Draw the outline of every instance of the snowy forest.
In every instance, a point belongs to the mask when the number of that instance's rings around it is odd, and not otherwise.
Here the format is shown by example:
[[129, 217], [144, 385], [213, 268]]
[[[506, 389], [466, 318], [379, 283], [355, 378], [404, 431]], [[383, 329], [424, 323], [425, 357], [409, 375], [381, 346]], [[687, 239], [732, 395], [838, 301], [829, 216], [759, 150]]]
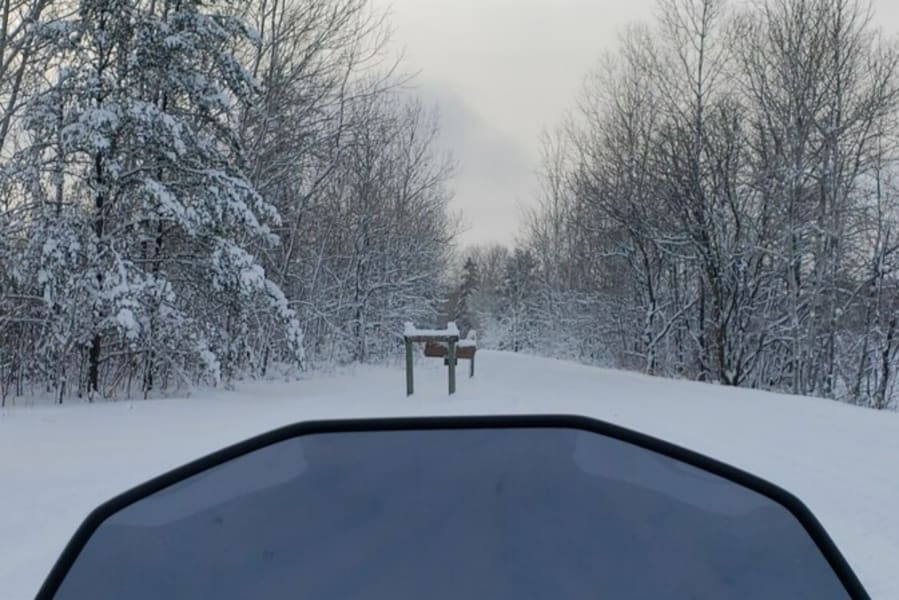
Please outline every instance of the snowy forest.
[[540, 187], [515, 246], [460, 246], [461, 220], [451, 209], [453, 162], [439, 147], [439, 111], [416, 98], [402, 62], [390, 57], [390, 20], [361, 0], [0, 0], [0, 400], [42, 393], [62, 402], [69, 398], [147, 397], [168, 390], [399, 356], [405, 320], [425, 326], [455, 320], [464, 334], [476, 329], [481, 347], [549, 356], [662, 376], [820, 396], [876, 408], [895, 408], [899, 342], [899, 46], [876, 26], [875, 16], [862, 0], [660, 0], [654, 21], [629, 27], [588, 77], [567, 115], [544, 137]]
[[403, 74], [384, 50], [390, 28], [363, 0], [260, 0], [229, 2], [190, 0], [3, 0], [0, 4], [0, 83], [2, 162], [0, 208], [0, 397], [45, 392], [59, 399], [149, 395], [155, 391], [264, 375], [272, 368], [306, 369], [324, 363], [367, 360], [388, 350], [403, 321], [434, 319], [455, 230], [448, 211], [450, 162], [434, 150], [436, 115], [402, 90]]
[[487, 339], [501, 348], [534, 352], [664, 376], [832, 398], [875, 408], [894, 408], [899, 327], [899, 169], [899, 117], [896, 43], [878, 28], [868, 4], [854, 0], [761, 0], [729, 5], [717, 0], [662, 0], [654, 22], [631, 27], [587, 79], [568, 116], [545, 138], [540, 202], [514, 250], [478, 249], [467, 264], [465, 280], [503, 281], [499, 289], [483, 284], [473, 295]]

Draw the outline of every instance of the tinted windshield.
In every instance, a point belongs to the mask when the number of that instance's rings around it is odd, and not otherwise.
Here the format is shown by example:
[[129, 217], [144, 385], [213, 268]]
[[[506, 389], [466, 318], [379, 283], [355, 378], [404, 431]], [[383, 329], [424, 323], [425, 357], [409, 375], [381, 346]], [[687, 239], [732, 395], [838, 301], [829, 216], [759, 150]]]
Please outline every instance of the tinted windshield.
[[845, 591], [806, 532], [787, 510], [754, 492], [680, 462], [621, 441], [570, 430], [512, 429], [323, 434], [276, 444], [199, 475], [124, 509], [101, 525], [62, 586], [57, 598], [306, 598], [310, 599], [485, 598], [847, 598]]

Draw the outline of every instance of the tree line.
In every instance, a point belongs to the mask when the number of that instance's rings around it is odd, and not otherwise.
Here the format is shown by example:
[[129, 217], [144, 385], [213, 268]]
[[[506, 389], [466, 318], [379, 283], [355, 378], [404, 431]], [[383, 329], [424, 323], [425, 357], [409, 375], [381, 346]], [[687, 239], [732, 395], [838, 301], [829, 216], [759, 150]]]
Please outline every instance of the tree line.
[[545, 141], [540, 206], [532, 212], [515, 251], [477, 249], [469, 266], [491, 269], [500, 285], [481, 290], [481, 304], [470, 311], [494, 347], [559, 356], [665, 376], [832, 398], [876, 408], [895, 407], [899, 302], [899, 231], [897, 227], [897, 160], [899, 156], [897, 45], [877, 28], [871, 7], [858, 0], [761, 0], [735, 5], [719, 0], [661, 0], [654, 23], [628, 27], [615, 50], [589, 75], [573, 109]]
[[440, 307], [440, 281], [449, 258], [456, 224], [447, 209], [451, 163], [435, 149], [436, 115], [403, 89], [407, 79], [387, 52], [389, 24], [363, 0], [0, 0], [0, 398], [42, 393], [56, 398], [148, 395], [159, 391], [336, 361], [367, 360], [391, 349], [403, 320], [434, 320]]

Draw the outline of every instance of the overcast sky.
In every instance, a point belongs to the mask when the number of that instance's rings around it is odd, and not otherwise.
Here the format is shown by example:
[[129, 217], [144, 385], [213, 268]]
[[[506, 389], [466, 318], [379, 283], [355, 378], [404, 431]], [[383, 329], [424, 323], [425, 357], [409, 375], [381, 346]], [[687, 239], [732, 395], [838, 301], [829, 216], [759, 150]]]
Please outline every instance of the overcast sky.
[[[574, 101], [586, 73], [595, 65], [604, 50], [615, 48], [617, 32], [634, 21], [650, 21], [656, 0], [372, 0], [376, 7], [390, 10], [396, 50], [404, 49], [407, 69], [419, 72], [416, 91], [428, 102], [437, 103], [441, 113], [444, 142], [458, 162], [454, 207], [463, 212], [468, 226], [462, 243], [513, 242], [522, 207], [532, 202], [536, 188], [534, 173], [539, 165], [540, 133], [553, 127]], [[877, 23], [889, 33], [899, 32], [899, 0], [876, 0]]]

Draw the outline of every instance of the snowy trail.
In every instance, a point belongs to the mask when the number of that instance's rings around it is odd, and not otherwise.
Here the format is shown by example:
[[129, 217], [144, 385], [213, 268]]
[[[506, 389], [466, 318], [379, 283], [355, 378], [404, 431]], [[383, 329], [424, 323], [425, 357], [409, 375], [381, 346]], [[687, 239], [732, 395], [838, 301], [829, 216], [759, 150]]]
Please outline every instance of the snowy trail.
[[233, 392], [207, 391], [186, 399], [35, 408], [13, 408], [0, 412], [0, 598], [11, 600], [32, 598], [41, 580], [80, 521], [95, 505], [146, 479], [199, 456], [252, 435], [298, 420], [370, 416], [539, 412], [585, 414], [630, 427], [688, 447], [750, 471], [783, 486], [803, 499], [828, 529], [874, 598], [899, 598], [899, 581], [896, 576], [899, 536], [899, 417], [821, 400], [671, 381], [523, 356], [481, 352], [476, 380], [460, 379], [458, 395], [450, 400], [445, 394], [445, 371], [434, 362], [417, 365], [416, 396], [407, 400], [400, 368], [362, 368], [335, 376], [317, 376], [302, 382], [248, 384]]

